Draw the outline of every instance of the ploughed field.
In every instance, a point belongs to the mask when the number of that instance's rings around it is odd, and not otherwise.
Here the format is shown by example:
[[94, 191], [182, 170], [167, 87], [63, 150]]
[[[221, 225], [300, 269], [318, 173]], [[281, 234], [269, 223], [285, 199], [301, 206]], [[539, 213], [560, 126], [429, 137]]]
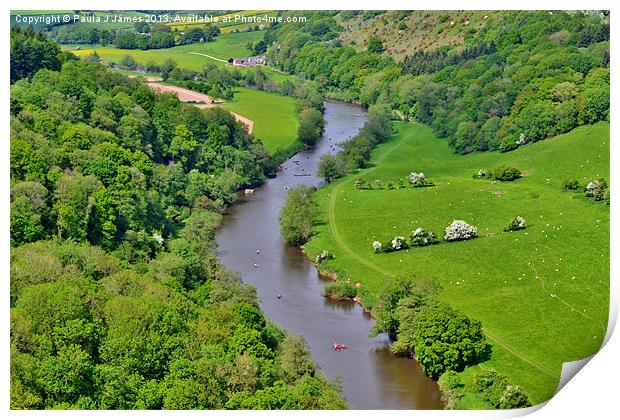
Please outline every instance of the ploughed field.
[[[597, 178], [609, 179], [609, 123], [580, 127], [568, 133], [505, 153], [478, 153], [462, 156], [452, 154], [444, 140], [436, 138], [429, 127], [399, 122], [391, 139], [374, 150], [369, 168], [350, 174], [320, 190], [317, 195], [321, 211], [314, 238], [305, 247], [313, 260], [323, 249], [332, 252], [336, 258], [322, 263], [321, 269], [336, 272], [339, 278], [350, 278], [361, 283], [358, 293], [365, 305], [371, 307], [391, 277], [403, 273], [422, 278], [433, 278], [442, 285], [441, 298], [470, 317], [481, 321], [493, 350], [490, 360], [465, 370], [462, 376], [466, 382], [480, 368], [494, 368], [525, 388], [534, 404], [549, 399], [557, 387], [563, 362], [584, 358], [599, 350], [604, 337], [608, 318], [609, 272], [609, 208], [605, 203], [586, 198], [582, 191], [563, 191], [562, 182], [568, 178], [576, 178], [583, 184]], [[390, 253], [373, 254], [372, 241], [385, 243], [396, 236], [409, 237], [417, 227], [432, 230], [442, 240], [445, 228], [455, 219], [462, 219], [478, 228], [478, 237], [467, 241], [434, 245]], [[368, 182], [378, 180], [396, 185], [398, 176], [404, 179], [413, 171], [422, 172], [436, 184], [432, 187], [392, 189], [355, 189], [355, 179], [362, 177]], [[492, 170], [501, 164], [508, 164], [522, 170], [523, 177], [511, 183], [472, 178], [481, 169]], [[504, 229], [515, 216], [525, 217], [527, 229], [505, 234]]]

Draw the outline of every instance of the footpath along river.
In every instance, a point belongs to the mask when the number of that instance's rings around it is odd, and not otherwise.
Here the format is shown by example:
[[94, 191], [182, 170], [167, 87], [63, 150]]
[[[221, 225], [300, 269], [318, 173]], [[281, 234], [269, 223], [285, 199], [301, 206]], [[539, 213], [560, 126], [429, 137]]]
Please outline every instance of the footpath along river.
[[[227, 269], [240, 272], [245, 282], [254, 284], [261, 299], [261, 308], [266, 316], [293, 334], [302, 334], [308, 342], [313, 358], [328, 378], [340, 377], [344, 396], [353, 409], [441, 409], [440, 395], [437, 384], [424, 375], [419, 366], [414, 360], [394, 356], [390, 353], [388, 336], [382, 335], [371, 339], [367, 336], [375, 321], [352, 301], [335, 301], [321, 296], [324, 280], [320, 279], [313, 263], [305, 257], [299, 249], [287, 246], [282, 242], [279, 231], [278, 215], [287, 194], [286, 189], [300, 184], [319, 185], [320, 181], [315, 174], [320, 155], [337, 152], [337, 144], [357, 134], [367, 118], [365, 111], [356, 105], [327, 101], [325, 114], [326, 128], [324, 136], [318, 141], [314, 149], [299, 153], [284, 163], [277, 177], [269, 180], [251, 195], [245, 197], [229, 209], [217, 233], [220, 254]], [[343, 351], [333, 351], [333, 342], [344, 343], [350, 348]], [[312, 176], [294, 176], [309, 172]]]

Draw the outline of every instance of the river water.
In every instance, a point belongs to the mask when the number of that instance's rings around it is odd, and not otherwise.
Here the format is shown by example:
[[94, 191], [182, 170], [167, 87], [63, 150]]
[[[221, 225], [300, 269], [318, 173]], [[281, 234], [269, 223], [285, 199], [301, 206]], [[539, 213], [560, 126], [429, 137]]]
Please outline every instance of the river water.
[[[352, 301], [335, 301], [322, 296], [324, 281], [320, 278], [314, 265], [296, 248], [287, 246], [282, 242], [279, 231], [278, 214], [286, 197], [286, 188], [301, 184], [320, 185], [320, 180], [315, 176], [318, 159], [324, 154], [337, 152], [337, 144], [355, 135], [366, 121], [365, 111], [360, 107], [345, 103], [327, 102], [324, 116], [326, 123], [325, 133], [313, 150], [301, 152], [284, 163], [277, 177], [269, 180], [252, 194], [243, 198], [227, 212], [217, 233], [220, 255], [227, 269], [242, 273], [244, 281], [254, 285], [261, 300], [261, 308], [266, 316], [293, 334], [302, 334], [308, 343], [313, 358], [327, 377], [341, 379], [343, 393], [352, 409], [441, 409], [440, 394], [436, 383], [426, 377], [414, 360], [391, 355], [388, 337], [383, 335], [370, 339], [367, 335], [375, 321]], [[344, 343], [350, 348], [343, 351], [333, 351], [333, 342]], [[294, 176], [310, 172], [313, 176]]]

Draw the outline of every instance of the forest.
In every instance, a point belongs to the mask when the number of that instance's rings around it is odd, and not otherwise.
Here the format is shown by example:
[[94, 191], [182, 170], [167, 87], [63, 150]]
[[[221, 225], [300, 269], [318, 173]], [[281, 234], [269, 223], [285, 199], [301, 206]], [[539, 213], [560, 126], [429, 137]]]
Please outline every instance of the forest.
[[262, 145], [224, 109], [199, 110], [169, 94], [156, 94], [144, 84], [94, 62], [77, 61], [31, 29], [11, 31], [11, 218], [11, 408], [16, 409], [261, 409], [346, 409], [338, 383], [327, 380], [319, 372], [302, 337], [289, 336], [261, 314], [255, 289], [224, 268], [217, 255], [214, 233], [225, 207], [231, 203], [239, 187], [257, 185], [276, 169], [273, 160]]
[[[489, 19], [480, 31], [468, 32], [464, 45], [446, 46], [434, 51], [419, 50], [398, 62], [388, 55], [382, 54], [381, 39], [372, 38], [364, 49], [350, 43], [344, 46], [337, 35], [345, 29], [335, 19], [344, 19], [335, 12], [314, 11], [306, 24], [285, 24], [270, 26], [265, 35], [265, 43], [271, 46], [266, 53], [282, 71], [312, 79], [328, 97], [360, 102], [364, 105], [386, 104], [401, 117], [430, 125], [438, 136], [446, 137], [453, 151], [463, 154], [475, 151], [494, 150], [507, 151], [526, 144], [567, 132], [578, 126], [609, 119], [609, 16], [582, 12], [510, 11]], [[446, 14], [445, 25], [453, 24]]]

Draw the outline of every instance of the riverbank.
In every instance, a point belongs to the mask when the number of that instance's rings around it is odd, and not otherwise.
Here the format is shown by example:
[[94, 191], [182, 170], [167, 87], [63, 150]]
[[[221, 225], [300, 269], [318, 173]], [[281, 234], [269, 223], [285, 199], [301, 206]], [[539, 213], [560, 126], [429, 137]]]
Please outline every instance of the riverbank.
[[[388, 279], [399, 274], [436, 279], [442, 286], [440, 298], [474, 319], [481, 320], [494, 354], [489, 360], [460, 374], [467, 383], [482, 369], [495, 369], [506, 374], [516, 383], [524, 386], [535, 403], [546, 401], [556, 390], [562, 362], [583, 358], [599, 349], [607, 319], [608, 279], [608, 208], [579, 194], [561, 191], [563, 179], [573, 176], [583, 182], [596, 177], [608, 177], [608, 162], [597, 158], [609, 154], [609, 125], [599, 123], [507, 153], [480, 153], [460, 157], [451, 153], [444, 141], [435, 137], [427, 127], [401, 123], [396, 135], [373, 151], [369, 168], [347, 176], [319, 190], [316, 195], [321, 211], [316, 228], [315, 238], [305, 245], [310, 259], [326, 250], [337, 257], [320, 263], [319, 269], [336, 273], [339, 278], [362, 282], [357, 294], [365, 306], [371, 310]], [[372, 241], [384, 242], [398, 235], [408, 237], [418, 226], [439, 233], [454, 219], [465, 219], [485, 234], [472, 241], [413, 248], [393, 253], [373, 253]], [[422, 171], [436, 183], [430, 188], [377, 188], [360, 190], [354, 187], [356, 177], [370, 181], [394, 182], [399, 177], [406, 178], [411, 171]], [[481, 168], [493, 169], [503, 163], [513, 165], [530, 175], [511, 183], [501, 183], [471, 178]], [[512, 233], [498, 233], [517, 215], [523, 215], [528, 222], [527, 229]], [[579, 234], [583, 226], [592, 226], [591, 220], [597, 221], [587, 238]], [[594, 274], [588, 261], [601, 261]], [[560, 296], [567, 306], [553, 296]]]
[[[277, 177], [268, 180], [251, 195], [243, 197], [240, 202], [228, 209], [216, 236], [222, 260], [227, 268], [238, 271], [246, 282], [254, 285], [262, 301], [261, 308], [266, 316], [293, 334], [304, 334], [314, 359], [320, 366], [322, 372], [331, 378], [340, 377], [343, 394], [353, 409], [442, 409], [441, 397], [437, 384], [424, 375], [416, 362], [410, 359], [398, 358], [391, 353], [389, 339], [385, 334], [369, 339], [368, 334], [375, 320], [352, 301], [334, 301], [321, 295], [326, 280], [320, 278], [315, 268], [298, 248], [286, 246], [280, 238], [278, 215], [289, 188], [303, 183], [317, 186], [321, 181], [315, 174], [320, 155], [332, 152], [335, 145], [355, 135], [365, 122], [365, 110], [350, 104], [327, 102], [325, 111], [326, 131], [313, 150], [303, 150], [282, 165], [289, 169], [280, 171]], [[339, 353], [333, 350], [333, 342], [345, 343], [349, 348]], [[307, 171], [313, 176], [294, 176]]]

